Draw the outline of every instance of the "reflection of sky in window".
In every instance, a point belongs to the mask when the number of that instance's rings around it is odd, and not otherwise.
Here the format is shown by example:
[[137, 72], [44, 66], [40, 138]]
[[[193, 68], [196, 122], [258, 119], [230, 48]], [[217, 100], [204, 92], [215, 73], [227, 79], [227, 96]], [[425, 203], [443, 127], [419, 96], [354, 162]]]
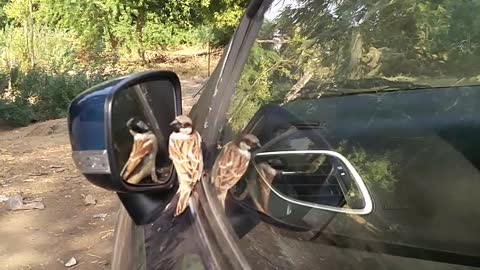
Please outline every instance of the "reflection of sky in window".
[[264, 16], [266, 21], [271, 21], [275, 20], [286, 7], [299, 8], [301, 5], [300, 1], [296, 0], [275, 0], [267, 11]]
[[[275, 20], [286, 7], [296, 8], [300, 8], [304, 5], [306, 1], [298, 0], [275, 0], [267, 11], [264, 16], [266, 21], [271, 21]], [[339, 16], [338, 11], [338, 3], [335, 1], [331, 1], [333, 2], [328, 3], [326, 8], [329, 13], [336, 18], [340, 17]]]

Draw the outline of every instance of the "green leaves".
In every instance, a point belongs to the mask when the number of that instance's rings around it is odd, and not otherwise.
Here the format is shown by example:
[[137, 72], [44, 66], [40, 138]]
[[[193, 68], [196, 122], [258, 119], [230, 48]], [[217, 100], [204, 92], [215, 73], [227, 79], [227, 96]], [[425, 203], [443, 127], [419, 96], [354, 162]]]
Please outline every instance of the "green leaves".
[[[8, 20], [16, 27], [22, 27], [32, 32], [37, 28], [48, 28], [54, 32], [61, 31], [74, 35], [81, 48], [77, 51], [83, 59], [90, 59], [98, 57], [104, 52], [115, 53], [139, 51], [143, 53], [145, 49], [170, 48], [185, 44], [196, 44], [211, 41], [218, 45], [222, 45], [227, 42], [247, 4], [248, 0], [190, 0], [184, 1], [168, 0], [164, 1], [148, 0], [134, 1], [128, 0], [0, 0], [0, 19], [4, 16], [4, 23]], [[37, 43], [33, 34], [31, 40], [25, 39], [24, 43]], [[208, 35], [204, 34], [206, 29], [210, 29]]]
[[[184, 1], [170, 0], [159, 1], [153, 0], [0, 0], [0, 78], [3, 73], [12, 86], [9, 93], [13, 95], [13, 101], [0, 95], [0, 118], [22, 125], [28, 124], [32, 119], [45, 119], [63, 116], [70, 100], [81, 90], [87, 89], [90, 83], [103, 78], [94, 78], [84, 75], [87, 70], [97, 74], [99, 70], [105, 70], [105, 63], [115, 65], [121, 56], [136, 53], [145, 65], [147, 52], [162, 53], [166, 49], [173, 49], [186, 45], [204, 46], [207, 42], [212, 46], [221, 46], [227, 43], [249, 0], [188, 0]], [[7, 87], [1, 82], [0, 94]], [[258, 99], [264, 98], [269, 92], [264, 92]]]
[[5, 120], [14, 125], [19, 126], [26, 125], [34, 120], [38, 121], [65, 117], [69, 103], [78, 94], [88, 88], [108, 78], [101, 76], [88, 76], [84, 73], [74, 74], [61, 72], [53, 74], [47, 71], [37, 68], [24, 72], [15, 68], [10, 70], [8, 75], [4, 73], [0, 73], [0, 79], [4, 85], [7, 81], [11, 81], [10, 98], [6, 99], [0, 98], [0, 119]]
[[234, 5], [226, 11], [216, 12], [214, 13], [215, 25], [216, 27], [220, 28], [231, 27], [235, 27], [244, 11], [244, 8], [238, 5]]
[[3, 9], [7, 17], [16, 21], [21, 22], [25, 22], [28, 20], [29, 14], [29, 0], [11, 0], [3, 6]]

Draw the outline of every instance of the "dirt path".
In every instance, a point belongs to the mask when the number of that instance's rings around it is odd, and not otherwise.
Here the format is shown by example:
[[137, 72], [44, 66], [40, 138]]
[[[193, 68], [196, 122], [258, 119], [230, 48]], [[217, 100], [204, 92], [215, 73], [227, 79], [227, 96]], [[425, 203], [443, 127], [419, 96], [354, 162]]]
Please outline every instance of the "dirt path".
[[[69, 269], [64, 265], [72, 256], [78, 261], [74, 269], [109, 269], [113, 240], [113, 228], [119, 203], [115, 194], [96, 187], [88, 183], [76, 169], [72, 163], [66, 123], [66, 119], [58, 119], [10, 131], [0, 131], [0, 194], [9, 197], [15, 194], [20, 194], [27, 200], [39, 199], [45, 205], [45, 209], [10, 211], [5, 202], [0, 203], [0, 269], [5, 270], [30, 269]], [[189, 111], [195, 101], [191, 97], [205, 81], [202, 77], [182, 81], [184, 105], [184, 111]], [[85, 206], [83, 198], [87, 195], [92, 195], [96, 200], [97, 204]], [[100, 214], [107, 214], [103, 219], [94, 216]]]

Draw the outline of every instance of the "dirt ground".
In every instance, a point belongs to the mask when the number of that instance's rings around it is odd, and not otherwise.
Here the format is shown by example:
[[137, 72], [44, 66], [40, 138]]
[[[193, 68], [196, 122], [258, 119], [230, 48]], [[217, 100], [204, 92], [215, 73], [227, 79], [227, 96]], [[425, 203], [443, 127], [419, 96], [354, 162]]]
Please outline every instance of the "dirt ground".
[[[45, 209], [23, 210], [11, 211], [6, 202], [0, 202], [0, 269], [5, 270], [30, 269], [46, 269], [50, 270], [63, 269], [109, 269], [113, 240], [113, 228], [119, 206], [119, 202], [115, 194], [96, 187], [86, 181], [76, 169], [72, 162], [67, 128], [65, 119], [57, 119], [14, 130], [0, 130], [0, 196], [10, 197], [16, 194], [21, 194], [25, 200], [40, 200], [45, 205]], [[189, 111], [195, 101], [192, 97], [205, 81], [202, 77], [182, 80], [184, 111]], [[85, 205], [84, 197], [88, 195], [93, 196], [96, 201], [95, 205]], [[64, 266], [73, 256], [78, 263], [71, 267]], [[107, 215], [102, 218], [94, 215]]]

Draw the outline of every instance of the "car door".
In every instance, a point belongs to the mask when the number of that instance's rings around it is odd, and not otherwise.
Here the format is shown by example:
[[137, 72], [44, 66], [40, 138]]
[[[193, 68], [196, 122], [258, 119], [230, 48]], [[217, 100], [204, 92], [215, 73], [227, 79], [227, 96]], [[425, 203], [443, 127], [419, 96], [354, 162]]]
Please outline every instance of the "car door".
[[[208, 181], [204, 180], [197, 184], [189, 202], [189, 208], [181, 215], [173, 218], [171, 211], [163, 211], [157, 215], [155, 219], [145, 225], [136, 226], [123, 208], [120, 210], [112, 269], [249, 269], [248, 265], [231, 241], [232, 237], [224, 234], [225, 224], [219, 220], [218, 212], [212, 210], [208, 190], [204, 190], [204, 185], [208, 185]], [[210, 127], [215, 123], [223, 104], [218, 99], [222, 96], [217, 94], [225, 91], [231, 81], [232, 69], [236, 69], [239, 51], [247, 49], [242, 47], [246, 32], [252, 28], [252, 16], [248, 13], [255, 13], [259, 7], [255, 5], [251, 5], [241, 20], [233, 37], [213, 73], [201, 91], [202, 93], [198, 101], [193, 107], [189, 114], [197, 131], [201, 134], [203, 143], [203, 150], [206, 170], [211, 166], [212, 157], [209, 153], [214, 139], [214, 129]], [[172, 200], [170, 207], [177, 202]]]
[[[477, 66], [462, 66], [452, 59], [448, 62], [465, 73], [444, 67], [445, 60], [439, 58], [428, 63], [418, 54], [408, 54], [413, 47], [396, 45], [387, 39], [377, 39], [373, 36], [359, 38], [360, 33], [391, 30], [387, 37], [393, 38], [415, 39], [417, 34], [394, 27], [389, 20], [381, 20], [373, 14], [392, 14], [408, 21], [413, 19], [402, 13], [405, 1], [379, 1], [375, 3], [360, 3], [356, 13], [345, 3], [335, 3], [304, 1], [273, 1], [263, 16], [260, 29], [250, 29], [256, 36], [238, 80], [234, 85], [225, 115], [218, 116], [222, 123], [217, 140], [218, 149], [242, 134], [254, 134], [263, 146], [253, 153], [249, 169], [227, 195], [225, 214], [238, 240], [237, 244], [253, 269], [477, 269], [480, 265], [480, 244], [476, 238], [480, 213], [474, 206], [480, 202], [476, 193], [480, 184], [479, 128], [480, 89], [477, 79], [462, 79], [470, 69], [478, 70]], [[381, 46], [401, 51], [396, 54], [379, 58], [372, 64], [373, 52]], [[265, 162], [277, 172], [269, 178], [260, 169]], [[446, 13], [462, 12], [453, 8]], [[348, 18], [356, 24], [348, 23], [342, 18]], [[362, 192], [362, 182], [367, 188]]]
[[137, 226], [131, 218], [123, 206], [120, 206], [117, 217], [115, 228], [115, 241], [113, 249], [113, 254], [111, 266], [111, 269], [134, 269], [141, 270], [146, 269], [146, 256], [144, 232], [142, 226]]

